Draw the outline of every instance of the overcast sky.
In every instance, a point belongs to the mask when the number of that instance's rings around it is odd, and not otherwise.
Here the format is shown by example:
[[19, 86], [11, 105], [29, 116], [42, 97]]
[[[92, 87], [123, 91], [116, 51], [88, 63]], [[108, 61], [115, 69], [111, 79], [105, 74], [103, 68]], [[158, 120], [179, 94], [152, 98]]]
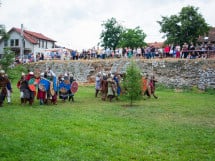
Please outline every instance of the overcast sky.
[[0, 15], [0, 23], [5, 25], [7, 31], [14, 27], [20, 28], [21, 24], [23, 24], [25, 29], [32, 31], [41, 33], [57, 41], [57, 44], [70, 48], [79, 50], [84, 48], [86, 49], [97, 45], [102, 29], [101, 23], [113, 17], [122, 25], [127, 28], [134, 28], [138, 26], [147, 34], [146, 41], [147, 42], [163, 41], [162, 35], [159, 31], [160, 27], [157, 21], [161, 20], [161, 16], [168, 16], [179, 13], [183, 7], [190, 5], [197, 7], [199, 7], [199, 11], [203, 16], [208, 24], [212, 26], [215, 26], [214, 12], [215, 0], [1, 0]]

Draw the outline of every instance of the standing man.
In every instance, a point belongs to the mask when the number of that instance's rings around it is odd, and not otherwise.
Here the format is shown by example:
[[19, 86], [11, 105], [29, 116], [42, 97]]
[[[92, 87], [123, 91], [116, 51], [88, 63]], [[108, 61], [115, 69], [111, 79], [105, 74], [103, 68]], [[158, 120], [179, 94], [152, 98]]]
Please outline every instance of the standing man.
[[95, 96], [96, 98], [101, 88], [101, 73], [99, 73], [96, 75], [95, 82], [96, 80], [95, 85], [95, 91], [96, 89], [95, 93]]
[[146, 74], [145, 78], [143, 75], [142, 80], [142, 93], [144, 96], [147, 95], [149, 99], [151, 96], [151, 92], [149, 84], [148, 74]]
[[154, 98], [158, 99], [158, 98], [155, 94], [155, 84], [157, 81], [154, 76], [155, 75], [152, 75], [149, 83], [150, 88], [151, 92], [151, 93], [154, 97]]
[[102, 100], [105, 101], [107, 97], [108, 87], [107, 77], [105, 73], [103, 73], [103, 76], [101, 80], [101, 86]]
[[9, 79], [7, 74], [5, 74], [5, 78], [8, 79], [8, 82], [6, 86], [7, 92], [7, 101], [9, 105], [11, 102], [11, 98], [12, 88], [11, 83]]
[[[71, 99], [73, 103], [74, 101], [74, 93], [72, 93], [71, 89], [67, 92], [69, 92], [69, 102]], [[70, 87], [75, 80], [73, 74], [67, 74], [69, 75], [70, 85]]]
[[110, 74], [109, 72], [107, 80], [108, 86], [108, 92], [107, 96], [108, 96], [110, 102], [111, 102], [115, 95], [115, 83], [112, 78], [111, 76], [111, 72]]
[[5, 78], [4, 74], [5, 76], [5, 71], [4, 70], [0, 70], [0, 107], [4, 106], [3, 105], [3, 101], [4, 103], [5, 98], [7, 95], [7, 85], [9, 82], [10, 81], [6, 78]]

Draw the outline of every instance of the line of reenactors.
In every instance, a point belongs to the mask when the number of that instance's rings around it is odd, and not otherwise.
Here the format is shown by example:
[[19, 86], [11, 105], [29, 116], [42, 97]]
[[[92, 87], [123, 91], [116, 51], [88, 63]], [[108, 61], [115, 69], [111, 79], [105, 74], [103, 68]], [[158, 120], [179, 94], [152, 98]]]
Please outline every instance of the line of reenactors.
[[[63, 100], [64, 103], [67, 100], [74, 102], [74, 94], [77, 92], [78, 88], [78, 83], [74, 80], [73, 75], [67, 72], [67, 73], [60, 75], [57, 77], [55, 73], [49, 68], [44, 72], [40, 72], [39, 68], [33, 72], [29, 70], [28, 74], [23, 73], [22, 72], [21, 77], [17, 83], [17, 87], [19, 88], [20, 94], [20, 99], [21, 105], [23, 105], [29, 103], [30, 106], [32, 106], [36, 97], [39, 101], [40, 105], [48, 104], [52, 104], [56, 105], [57, 103], [58, 97]], [[8, 78], [3, 70], [1, 70], [0, 73], [0, 106], [2, 106], [4, 101], [6, 97], [10, 95], [12, 91], [11, 84]], [[10, 98], [9, 96], [7, 100], [10, 102]]]

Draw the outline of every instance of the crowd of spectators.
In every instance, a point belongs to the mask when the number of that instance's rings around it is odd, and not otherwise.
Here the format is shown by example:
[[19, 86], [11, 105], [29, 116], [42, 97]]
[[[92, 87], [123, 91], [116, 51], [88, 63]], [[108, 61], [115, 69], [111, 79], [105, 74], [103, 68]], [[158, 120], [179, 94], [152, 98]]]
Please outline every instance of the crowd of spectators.
[[[114, 50], [108, 49], [110, 48], [105, 49], [99, 48], [99, 47], [86, 50], [79, 51], [75, 50], [70, 50], [68, 49], [64, 51], [61, 50], [60, 52], [56, 51], [47, 53], [46, 54], [42, 53], [37, 53], [36, 57], [36, 61], [51, 60], [77, 60], [81, 59], [85, 60], [98, 59], [122, 58], [131, 58], [131, 57], [147, 59], [162, 58], [170, 58], [189, 59], [204, 58], [208, 58], [215, 57], [215, 44], [208, 43], [194, 46], [192, 43], [188, 45], [189, 44], [185, 43], [182, 46], [176, 45], [175, 46], [171, 45], [166, 45], [162, 47], [156, 47], [152, 45], [144, 47], [133, 48], [133, 49], [128, 47], [124, 48], [117, 48]], [[23, 63], [33, 62], [34, 58], [33, 54], [29, 54], [24, 60]]]

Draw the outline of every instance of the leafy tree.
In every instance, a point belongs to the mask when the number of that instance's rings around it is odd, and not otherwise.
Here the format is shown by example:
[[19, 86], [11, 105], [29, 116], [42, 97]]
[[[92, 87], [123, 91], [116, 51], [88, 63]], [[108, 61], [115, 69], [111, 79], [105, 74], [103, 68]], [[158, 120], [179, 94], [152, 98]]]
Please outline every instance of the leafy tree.
[[137, 27], [134, 29], [126, 29], [122, 32], [120, 41], [119, 42], [119, 46], [122, 47], [129, 47], [133, 49], [134, 48], [145, 46], [147, 44], [144, 41], [144, 40], [146, 36], [146, 34], [139, 28], [141, 27]]
[[5, 29], [4, 25], [1, 25], [0, 28], [0, 37], [2, 37], [2, 39], [7, 40], [9, 39], [9, 33], [8, 35]]
[[3, 26], [0, 26], [0, 36], [4, 35], [5, 33], [5, 28], [4, 30]]
[[[14, 63], [15, 54], [14, 52], [9, 49], [11, 48], [4, 48], [4, 54], [3, 54], [1, 59], [0, 60], [0, 64], [2, 69], [6, 71], [7, 71], [9, 66], [12, 65], [13, 61]], [[3, 40], [6, 41], [9, 39], [9, 35], [7, 33], [4, 27], [3, 26], [0, 30], [0, 35], [1, 35]]]
[[115, 50], [115, 49], [117, 46], [119, 42], [121, 33], [122, 33], [123, 29], [123, 27], [117, 22], [115, 18], [110, 18], [112, 19], [109, 19], [101, 25], [105, 28], [102, 31], [101, 35], [100, 36], [101, 42], [101, 46], [105, 48], [105, 49], [108, 48]]
[[160, 32], [162, 32], [166, 35], [163, 36], [167, 38], [166, 43], [180, 44], [181, 45], [185, 42], [189, 43], [193, 42], [195, 44], [197, 41], [199, 36], [202, 35], [207, 34], [209, 30], [209, 25], [208, 25], [203, 17], [198, 11], [199, 8], [196, 8], [192, 6], [186, 6], [188, 7], [183, 7], [179, 14], [180, 15], [172, 15], [169, 17], [162, 16], [162, 21], [156, 21], [160, 24], [161, 28]]
[[126, 74], [125, 78], [123, 82], [123, 87], [126, 89], [128, 98], [130, 99], [130, 106], [134, 105], [133, 104], [133, 100], [137, 100], [141, 95], [141, 77], [140, 70], [137, 65], [134, 61], [131, 61], [130, 65], [127, 67]]
[[11, 66], [13, 64], [15, 56], [15, 53], [14, 52], [9, 49], [11, 48], [5, 48], [4, 51], [4, 53], [1, 59], [0, 60], [1, 68], [6, 71], [8, 70], [9, 66]]

